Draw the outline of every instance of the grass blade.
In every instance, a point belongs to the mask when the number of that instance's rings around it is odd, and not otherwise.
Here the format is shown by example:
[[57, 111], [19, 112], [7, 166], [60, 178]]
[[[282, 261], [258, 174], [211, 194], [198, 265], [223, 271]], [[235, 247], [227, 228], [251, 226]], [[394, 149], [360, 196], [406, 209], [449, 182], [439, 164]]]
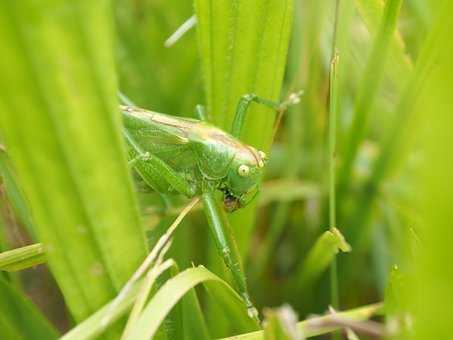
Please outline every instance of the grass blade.
[[[385, 10], [385, 3], [380, 0], [355, 0], [356, 7], [370, 34], [374, 35], [379, 29]], [[397, 82], [401, 79], [405, 79], [412, 69], [412, 60], [406, 55], [404, 42], [401, 34], [396, 27], [395, 32], [390, 39], [389, 48], [390, 57], [394, 60], [396, 65], [394, 65], [397, 69], [397, 73], [401, 78], [397, 79], [393, 79]]]
[[16, 271], [32, 267], [45, 262], [46, 258], [43, 244], [39, 243], [11, 250], [0, 253], [0, 270], [7, 271]]
[[[229, 314], [229, 317], [235, 320], [235, 324], [243, 330], [249, 329], [256, 329], [257, 326], [253, 319], [249, 318], [243, 306], [242, 300], [237, 293], [222, 280], [200, 265], [199, 267], [187, 269], [165, 283], [159, 291], [155, 295], [145, 308], [140, 318], [137, 322], [136, 327], [132, 330], [128, 339], [149, 339], [155, 334], [166, 316], [176, 304], [187, 292], [198, 284], [210, 281], [209, 288], [211, 292], [216, 292], [220, 286], [222, 290], [228, 297], [228, 304], [236, 312]], [[214, 287], [210, 286], [214, 283]]]
[[394, 118], [389, 130], [385, 134], [380, 144], [382, 149], [378, 157], [373, 164], [370, 175], [363, 187], [357, 207], [353, 213], [350, 225], [363, 226], [357, 229], [354, 233], [350, 235], [350, 241], [358, 246], [356, 249], [360, 251], [364, 248], [369, 235], [370, 229], [368, 221], [374, 202], [378, 195], [380, 185], [383, 183], [388, 176], [393, 163], [401, 155], [400, 150], [406, 139], [409, 139], [411, 130], [416, 124], [411, 123], [410, 119], [413, 113], [416, 101], [423, 84], [436, 59], [436, 51], [435, 47], [439, 42], [439, 32], [442, 22], [440, 19], [439, 22], [430, 32], [423, 44], [422, 50], [417, 60], [415, 68], [411, 75], [397, 104], [392, 115]]
[[4, 280], [0, 277], [0, 339], [40, 339], [44, 340], [57, 339], [58, 335], [57, 331], [53, 328], [34, 305], [18, 291], [13, 288]]
[[357, 152], [367, 130], [367, 126], [369, 115], [381, 81], [383, 74], [382, 70], [385, 62], [390, 41], [394, 34], [398, 16], [402, 0], [389, 0], [386, 3], [382, 20], [379, 27], [379, 31], [374, 41], [372, 50], [364, 71], [364, 75], [357, 98], [354, 109], [354, 115], [352, 124], [347, 134], [348, 139], [342, 152], [342, 165], [338, 177], [338, 196], [340, 200], [347, 190], [350, 183], [350, 178]]
[[203, 315], [199, 301], [195, 290], [193, 288], [184, 296], [182, 300], [183, 316], [183, 324], [185, 336], [185, 339], [195, 339], [206, 340], [211, 339], [205, 319]]
[[[230, 130], [238, 101], [243, 94], [254, 93], [264, 98], [279, 101], [293, 16], [293, 0], [251, 0], [247, 1], [209, 0], [195, 0], [195, 7], [198, 24], [198, 39], [202, 60], [202, 71], [205, 82], [205, 88], [208, 111], [213, 123], [227, 131]], [[275, 115], [273, 111], [255, 104], [248, 114], [242, 138], [246, 143], [266, 151], [270, 146]], [[253, 224], [255, 204], [234, 214], [231, 219], [233, 227], [236, 226], [236, 237], [241, 254], [245, 253]]]
[[[303, 321], [297, 323], [297, 327], [305, 337], [313, 337], [329, 333], [342, 328], [338, 326], [319, 326], [329, 320], [333, 315], [327, 314], [328, 315], [313, 318]], [[353, 321], [357, 321], [366, 320], [381, 311], [383, 304], [373, 304], [371, 305], [365, 306], [350, 310], [336, 313], [335, 315]], [[264, 339], [263, 330], [226, 338], [222, 340], [260, 340]]]
[[324, 270], [326, 270], [329, 265], [335, 257], [339, 250], [344, 252], [348, 252], [351, 250], [349, 244], [344, 239], [340, 232], [335, 228], [331, 228], [330, 230], [323, 233], [318, 239], [308, 254], [306, 258], [300, 265], [297, 271], [299, 273], [297, 281], [299, 287], [304, 287], [300, 290], [303, 291], [311, 286]]
[[[335, 183], [336, 165], [336, 134], [338, 103], [338, 79], [337, 70], [339, 57], [335, 50], [336, 48], [335, 39], [334, 35], [333, 52], [333, 58], [331, 63], [330, 78], [329, 118], [328, 147], [329, 157], [329, 224], [330, 228], [336, 228], [336, 187]], [[330, 292], [331, 304], [334, 309], [339, 309], [338, 284], [337, 262], [335, 256], [332, 260], [330, 267]], [[336, 18], [338, 18], [339, 2], [336, 2]], [[336, 25], [334, 34], [336, 34]]]
[[108, 1], [93, 2], [87, 1], [50, 0], [38, 2], [28, 0], [19, 2], [5, 1], [0, 4], [0, 36], [2, 57], [0, 63], [0, 130], [17, 175], [18, 181], [30, 204], [38, 240], [47, 246], [49, 264], [75, 320], [80, 321], [88, 316], [113, 297], [145, 255], [146, 247], [126, 162], [125, 154], [120, 132], [121, 125], [117, 105], [110, 9]]
[[[103, 333], [108, 327], [110, 325], [128, 312], [131, 308], [137, 296], [141, 282], [142, 281], [137, 281], [126, 293], [121, 301], [117, 302], [113, 299], [108, 303], [61, 337], [60, 340], [70, 340], [91, 339], [96, 337]], [[115, 303], [115, 307], [112, 311], [112, 307]], [[105, 319], [109, 322], [104, 322]]]
[[169, 259], [162, 263], [157, 263], [155, 267], [151, 268], [145, 277], [139, 291], [138, 295], [128, 319], [125, 329], [122, 336], [123, 339], [127, 339], [128, 335], [135, 325], [143, 308], [154, 285], [158, 277], [165, 271], [175, 264], [173, 260]]
[[415, 259], [407, 258], [415, 264], [415, 274], [409, 278], [410, 297], [409, 301], [414, 318], [414, 339], [441, 339], [450, 337], [452, 327], [453, 311], [450, 307], [451, 285], [453, 278], [453, 270], [449, 264], [453, 259], [452, 249], [453, 231], [451, 224], [453, 217], [452, 203], [453, 199], [453, 181], [451, 175], [453, 171], [453, 160], [451, 147], [453, 103], [451, 93], [451, 85], [453, 81], [453, 66], [451, 59], [453, 48], [451, 14], [453, 10], [453, 3], [449, 1], [430, 1], [438, 7], [435, 26], [437, 37], [432, 49], [434, 63], [423, 83], [423, 87], [416, 104], [420, 127], [417, 131], [417, 140], [422, 145], [423, 158], [416, 184], [420, 192], [417, 206], [421, 213], [421, 220], [417, 229], [420, 235], [421, 247], [417, 249]]

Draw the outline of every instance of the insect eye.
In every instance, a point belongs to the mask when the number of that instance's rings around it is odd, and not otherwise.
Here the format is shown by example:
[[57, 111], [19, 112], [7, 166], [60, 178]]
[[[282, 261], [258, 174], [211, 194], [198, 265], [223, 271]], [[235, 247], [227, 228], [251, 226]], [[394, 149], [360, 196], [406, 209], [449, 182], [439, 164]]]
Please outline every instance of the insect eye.
[[246, 165], [242, 164], [244, 165], [240, 165], [238, 169], [238, 174], [243, 177], [249, 176], [248, 175], [250, 171], [250, 168]]

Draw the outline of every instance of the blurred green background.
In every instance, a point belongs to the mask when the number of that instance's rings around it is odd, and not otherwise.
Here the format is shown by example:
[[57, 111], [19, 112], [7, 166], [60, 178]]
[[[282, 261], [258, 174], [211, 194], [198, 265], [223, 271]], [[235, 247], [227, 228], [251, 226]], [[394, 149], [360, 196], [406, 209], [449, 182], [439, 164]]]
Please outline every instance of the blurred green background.
[[[58, 236], [62, 246], [58, 256], [70, 256], [65, 264], [55, 262], [51, 274], [46, 265], [11, 274], [0, 273], [12, 289], [24, 292], [58, 331], [65, 332], [109, 300], [143, 257], [148, 245], [152, 246], [176, 215], [166, 210], [157, 194], [145, 192], [139, 183], [132, 192], [119, 136], [120, 116], [110, 117], [107, 112], [115, 112], [117, 87], [142, 108], [193, 118], [196, 104], [206, 104], [215, 123], [225, 129], [230, 123], [237, 97], [248, 92], [282, 100], [295, 91], [304, 90], [300, 103], [290, 108], [281, 119], [278, 131], [273, 135], [274, 118], [269, 111], [254, 107], [243, 140], [270, 152], [270, 161], [257, 204], [230, 217], [243, 260], [251, 295], [258, 309], [290, 303], [301, 320], [312, 314], [323, 314], [332, 303], [332, 282], [338, 281], [339, 308], [343, 310], [385, 300], [384, 315], [378, 319], [408, 337], [448, 339], [451, 332], [451, 243], [452, 183], [451, 130], [452, 47], [448, 15], [453, 7], [448, 1], [410, 0], [295, 0], [282, 15], [293, 18], [286, 63], [284, 46], [271, 63], [275, 41], [285, 45], [285, 32], [277, 29], [267, 15], [278, 17], [278, 1], [219, 2], [209, 17], [170, 48], [163, 47], [166, 39], [195, 11], [193, 2], [178, 0], [115, 0], [77, 6], [64, 5], [64, 1], [47, 1], [48, 9], [29, 0], [23, 6], [7, 0], [0, 10], [0, 39], [4, 39], [0, 81], [0, 129], [7, 153], [1, 153], [0, 247], [2, 251]], [[35, 229], [34, 217], [41, 224], [64, 220], [70, 209], [79, 203], [92, 223], [93, 240], [111, 232], [95, 223], [113, 221], [131, 229], [118, 229], [89, 257], [106, 257], [102, 265], [109, 274], [98, 293], [74, 288], [75, 282], [85, 286], [83, 274], [66, 274], [66, 266], [76, 269], [79, 250], [61, 240], [71, 236], [81, 224], [76, 213], [67, 219], [74, 229]], [[199, 263], [228, 280], [200, 211], [191, 214], [177, 231], [170, 255], [182, 270]], [[336, 185], [336, 226], [329, 225], [329, 85], [330, 65], [334, 49], [338, 54], [338, 101], [335, 157]], [[55, 189], [54, 200], [67, 200], [58, 207], [61, 215], [34, 211], [47, 208], [39, 189], [28, 191], [24, 186], [49, 179], [57, 187], [68, 184], [81, 198], [70, 201], [71, 192]], [[232, 335], [231, 321], [199, 290], [208, 328], [212, 337]], [[215, 39], [216, 59], [208, 60], [203, 50], [207, 34], [217, 35], [223, 27], [235, 28], [239, 46], [231, 57], [228, 46]], [[27, 173], [40, 165], [39, 152], [52, 152], [66, 162], [69, 176], [55, 179], [53, 172], [41, 171], [35, 178]], [[76, 301], [81, 295], [98, 302], [68, 311], [59, 289], [67, 286], [66, 300]], [[343, 253], [336, 238], [321, 237], [331, 226], [339, 229], [353, 250]], [[206, 68], [229, 57], [238, 59], [234, 67], [217, 70], [217, 80], [211, 80]], [[34, 128], [37, 145], [50, 147], [38, 150], [30, 141], [22, 153], [14, 148]], [[89, 60], [71, 69], [66, 79], [47, 80], [78, 58]], [[99, 206], [90, 206], [90, 195], [97, 190], [121, 199], [106, 200]], [[79, 128], [65, 130], [55, 117], [68, 108], [74, 112], [67, 117]], [[34, 115], [4, 113], [14, 111], [31, 112], [44, 101], [54, 114], [43, 120], [38, 108]], [[247, 32], [263, 28], [264, 43], [248, 39]], [[82, 175], [88, 174], [88, 180], [73, 180], [72, 170], [83, 162]], [[79, 139], [91, 152], [71, 157]], [[45, 139], [54, 134], [66, 140], [60, 149]], [[133, 207], [114, 213], [99, 213], [108, 205]], [[94, 140], [84, 135], [83, 124], [90, 124], [98, 134]], [[79, 45], [64, 42], [71, 34], [85, 34]], [[70, 76], [91, 69], [97, 77], [75, 79]], [[37, 25], [37, 34], [21, 26], [25, 20]], [[63, 49], [52, 65], [51, 47]], [[49, 47], [49, 55], [33, 47], [33, 42]], [[36, 73], [36, 84], [27, 83], [27, 72]], [[199, 14], [210, 1], [196, 1]], [[8, 306], [6, 294], [0, 293], [0, 305]], [[96, 150], [111, 145], [111, 155]], [[336, 264], [337, 275], [328, 270], [333, 260]], [[184, 201], [176, 197], [172, 206], [179, 207]], [[14, 322], [0, 316], [2, 326]], [[243, 13], [234, 20], [230, 10]], [[104, 176], [90, 176], [98, 168]], [[70, 25], [60, 35], [54, 31]], [[21, 77], [22, 64], [29, 67]], [[11, 147], [13, 162], [6, 156]], [[118, 161], [105, 167], [111, 158]], [[85, 110], [86, 118], [76, 114]], [[19, 132], [11, 132], [15, 123]]]

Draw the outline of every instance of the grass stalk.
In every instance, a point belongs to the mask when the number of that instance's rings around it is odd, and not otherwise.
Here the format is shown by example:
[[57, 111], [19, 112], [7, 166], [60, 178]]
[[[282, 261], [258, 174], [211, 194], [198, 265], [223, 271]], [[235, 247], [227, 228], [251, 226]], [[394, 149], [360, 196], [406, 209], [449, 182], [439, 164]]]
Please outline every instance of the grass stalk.
[[[338, 86], [337, 67], [339, 59], [339, 55], [335, 53], [331, 63], [330, 84], [329, 133], [329, 228], [336, 228], [336, 189], [335, 185], [336, 145], [336, 127], [338, 103]], [[333, 308], [338, 309], [339, 307], [337, 262], [334, 256], [330, 268], [330, 282], [331, 304]]]
[[382, 77], [387, 53], [391, 39], [395, 31], [398, 16], [402, 0], [390, 0], [386, 2], [383, 16], [380, 27], [374, 42], [370, 56], [363, 73], [364, 75], [354, 108], [354, 115], [352, 124], [347, 134], [348, 139], [345, 144], [345, 148], [343, 152], [343, 160], [338, 179], [338, 195], [341, 199], [349, 187], [352, 169], [357, 156], [359, 147], [365, 136], [370, 113], [379, 88]]
[[[329, 127], [328, 136], [329, 168], [329, 228], [336, 228], [336, 189], [335, 182], [336, 160], [336, 132], [338, 101], [338, 86], [337, 67], [339, 59], [339, 56], [336, 49], [338, 25], [340, 8], [340, 0], [337, 0], [335, 6], [335, 15], [334, 28], [332, 42], [332, 57], [330, 69], [329, 90], [330, 88], [329, 103]], [[339, 309], [338, 283], [338, 270], [336, 257], [334, 257], [330, 266], [330, 290], [331, 304], [334, 309]], [[336, 333], [333, 338], [337, 338]]]

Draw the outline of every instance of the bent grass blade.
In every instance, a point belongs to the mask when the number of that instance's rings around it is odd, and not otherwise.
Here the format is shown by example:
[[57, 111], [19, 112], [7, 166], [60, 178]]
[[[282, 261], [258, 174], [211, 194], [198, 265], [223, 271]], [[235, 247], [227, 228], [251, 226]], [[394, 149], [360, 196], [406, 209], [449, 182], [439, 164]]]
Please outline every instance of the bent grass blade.
[[[140, 266], [133, 275], [127, 282], [121, 290], [117, 297], [114, 300], [111, 305], [111, 311], [113, 315], [115, 309], [117, 304], [121, 303], [121, 302], [128, 293], [135, 283], [137, 282], [153, 263], [159, 255], [159, 254], [169, 241], [172, 235], [182, 220], [199, 201], [199, 198], [194, 198], [181, 212], [172, 224], [168, 229], [164, 235], [160, 238], [155, 246]], [[105, 326], [110, 320], [109, 313], [102, 319], [102, 322]]]
[[[201, 283], [208, 286], [209, 292], [217, 294], [216, 302], [220, 303], [220, 300], [227, 300], [230, 309], [225, 309], [225, 311], [235, 324], [238, 327], [243, 331], [257, 329], [258, 327], [257, 323], [247, 315], [246, 311], [243, 307], [243, 302], [241, 297], [225, 282], [202, 266], [194, 268], [189, 268], [167, 281], [146, 306], [130, 335], [127, 339], [139, 340], [152, 338], [170, 311], [184, 295], [197, 285]], [[209, 289], [209, 285], [218, 286], [224, 296], [220, 297], [219, 292], [214, 289]]]

